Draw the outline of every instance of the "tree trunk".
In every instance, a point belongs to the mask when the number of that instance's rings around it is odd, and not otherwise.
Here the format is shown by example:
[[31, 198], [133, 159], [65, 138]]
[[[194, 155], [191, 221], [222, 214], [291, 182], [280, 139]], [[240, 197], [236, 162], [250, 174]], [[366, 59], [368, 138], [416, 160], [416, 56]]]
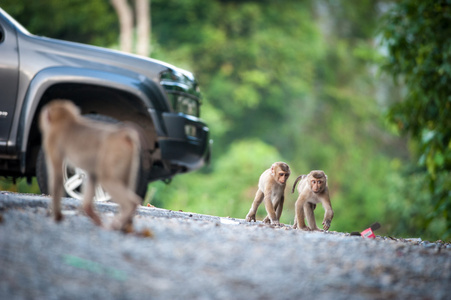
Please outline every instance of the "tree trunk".
[[137, 54], [145, 56], [150, 56], [150, 35], [151, 31], [150, 8], [150, 4], [151, 0], [135, 0], [136, 11], [137, 31], [137, 43], [136, 50]]
[[129, 5], [126, 0], [110, 0], [118, 16], [120, 25], [120, 50], [127, 52], [132, 52], [133, 38], [133, 16], [132, 11]]

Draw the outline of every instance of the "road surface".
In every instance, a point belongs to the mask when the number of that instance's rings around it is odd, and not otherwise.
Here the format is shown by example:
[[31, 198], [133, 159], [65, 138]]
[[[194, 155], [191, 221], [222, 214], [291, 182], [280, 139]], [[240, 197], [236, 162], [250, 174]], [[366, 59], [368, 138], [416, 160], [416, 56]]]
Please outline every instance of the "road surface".
[[[50, 197], [0, 192], [0, 299], [382, 299], [451, 299], [451, 245], [414, 240], [395, 240], [384, 237], [366, 239], [335, 232], [306, 232], [292, 229], [288, 226], [272, 227], [258, 222], [249, 224], [243, 220], [171, 211], [140, 206], [134, 219], [136, 231], [143, 234], [126, 234], [97, 227], [80, 211], [80, 200], [63, 198], [64, 220], [56, 224], [48, 213]], [[110, 222], [117, 208], [114, 203], [98, 203], [96, 206], [106, 224]]]

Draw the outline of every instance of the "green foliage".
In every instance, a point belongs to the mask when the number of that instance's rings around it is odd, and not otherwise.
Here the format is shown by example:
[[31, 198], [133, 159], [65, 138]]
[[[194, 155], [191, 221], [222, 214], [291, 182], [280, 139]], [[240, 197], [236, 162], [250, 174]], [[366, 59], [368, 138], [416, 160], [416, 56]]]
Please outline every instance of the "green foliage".
[[450, 172], [451, 168], [451, 41], [449, 37], [451, 33], [451, 2], [446, 0], [436, 1], [403, 0], [399, 2], [387, 16], [383, 31], [384, 41], [389, 53], [389, 59], [385, 67], [390, 72], [398, 79], [406, 85], [408, 91], [404, 101], [393, 106], [389, 113], [390, 120], [397, 125], [401, 132], [411, 134], [413, 140], [417, 143], [418, 163], [428, 173], [425, 178], [429, 181], [430, 202], [434, 207], [434, 212], [428, 216], [426, 224], [437, 218], [446, 220], [448, 231], [441, 234], [448, 238], [451, 237], [451, 180]]
[[[305, 97], [313, 84], [315, 61], [322, 51], [318, 33], [306, 4], [288, 0], [283, 5], [249, 2], [244, 3], [195, 0], [191, 1], [152, 1], [152, 8], [154, 12], [153, 29], [158, 45], [178, 57], [182, 51], [185, 56], [190, 55], [191, 64], [190, 69], [196, 72], [201, 83], [206, 100], [222, 113], [229, 127], [228, 134], [215, 138], [220, 156], [227, 146], [236, 139], [257, 136], [270, 143], [280, 137], [280, 131], [287, 127], [288, 122], [279, 122], [287, 112], [291, 111], [289, 104]], [[168, 53], [156, 52], [156, 58], [169, 58]]]
[[[434, 240], [438, 238], [445, 238], [446, 231], [447, 227], [446, 220], [442, 218], [433, 217], [435, 213], [431, 204], [431, 197], [427, 186], [427, 174], [415, 172], [410, 174], [392, 173], [389, 174], [389, 179], [391, 183], [387, 192], [387, 205], [386, 209], [387, 213], [387, 219], [394, 220], [398, 222], [389, 222], [390, 226], [387, 229], [391, 236], [406, 237], [419, 237], [426, 239]], [[404, 197], [403, 201], [400, 201], [398, 194]]]
[[33, 34], [46, 36], [54, 38], [103, 46], [109, 46], [117, 41], [119, 27], [116, 15], [109, 2], [104, 0], [92, 0], [88, 1], [80, 0], [67, 0], [63, 1], [55, 0], [40, 0], [36, 1], [32, 0], [21, 1], [9, 0], [1, 0], [1, 7]]
[[8, 191], [20, 193], [31, 193], [40, 194], [40, 190], [37, 184], [36, 178], [33, 178], [31, 185], [27, 183], [27, 179], [23, 178], [14, 183], [13, 181], [3, 177], [0, 177], [0, 191]]

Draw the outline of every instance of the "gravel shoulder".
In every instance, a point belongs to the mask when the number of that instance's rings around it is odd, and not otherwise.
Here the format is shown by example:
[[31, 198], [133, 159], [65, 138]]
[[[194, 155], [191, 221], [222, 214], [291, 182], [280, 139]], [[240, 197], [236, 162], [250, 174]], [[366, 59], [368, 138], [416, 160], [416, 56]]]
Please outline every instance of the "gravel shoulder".
[[[294, 230], [287, 226], [273, 227], [258, 222], [249, 224], [243, 220], [172, 211], [156, 208], [140, 207], [134, 219], [136, 231], [147, 235], [124, 234], [95, 226], [80, 210], [80, 201], [69, 198], [63, 198], [64, 221], [56, 224], [48, 213], [50, 197], [0, 192], [0, 299], [273, 299], [451, 299], [451, 244], [386, 238], [366, 239], [336, 232], [306, 232]], [[97, 203], [96, 207], [105, 223], [110, 222], [117, 208], [113, 203]]]

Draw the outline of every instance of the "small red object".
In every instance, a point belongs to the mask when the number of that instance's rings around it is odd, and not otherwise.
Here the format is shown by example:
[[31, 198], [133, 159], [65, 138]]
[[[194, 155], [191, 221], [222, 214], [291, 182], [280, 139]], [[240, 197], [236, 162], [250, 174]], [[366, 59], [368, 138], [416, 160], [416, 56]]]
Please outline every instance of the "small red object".
[[361, 236], [365, 238], [374, 238], [376, 237], [371, 228], [367, 228], [367, 229], [361, 232]]

